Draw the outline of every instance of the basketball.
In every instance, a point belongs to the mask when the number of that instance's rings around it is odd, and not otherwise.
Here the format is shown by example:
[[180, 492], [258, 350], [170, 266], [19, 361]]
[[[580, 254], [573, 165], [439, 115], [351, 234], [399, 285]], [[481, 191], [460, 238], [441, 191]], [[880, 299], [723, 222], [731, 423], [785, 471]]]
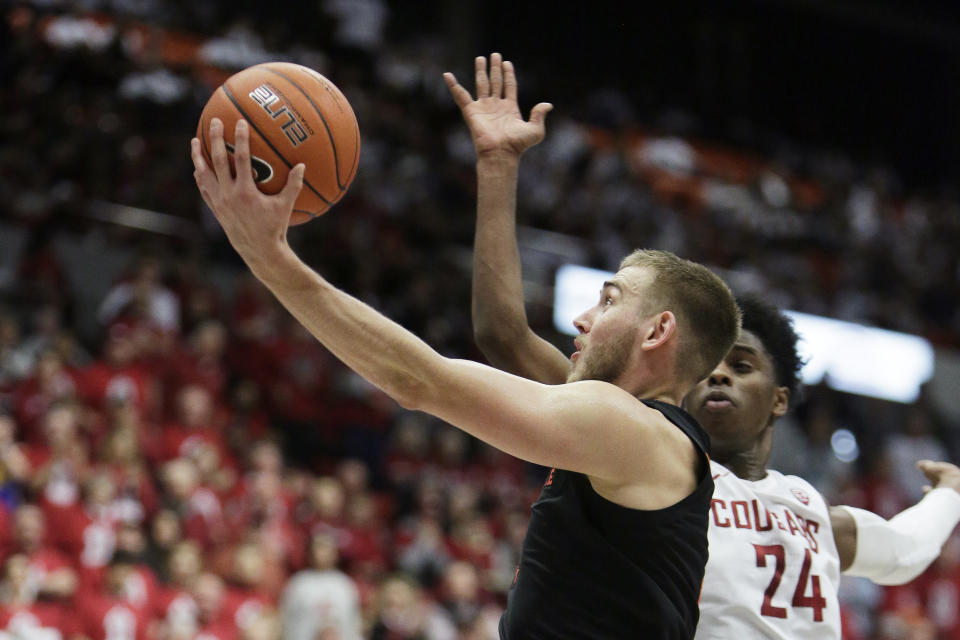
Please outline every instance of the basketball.
[[325, 77], [313, 70], [293, 63], [273, 62], [249, 67], [228, 78], [213, 94], [202, 111], [197, 132], [205, 159], [211, 165], [209, 130], [211, 120], [216, 117], [224, 123], [224, 137], [232, 169], [235, 125], [240, 117], [249, 123], [251, 161], [256, 183], [263, 193], [275, 194], [284, 187], [290, 169], [302, 162], [306, 167], [302, 190], [294, 205], [290, 223], [294, 225], [306, 222], [324, 213], [343, 196], [354, 178], [358, 167], [360, 147], [359, 127], [351, 105], [339, 89]]

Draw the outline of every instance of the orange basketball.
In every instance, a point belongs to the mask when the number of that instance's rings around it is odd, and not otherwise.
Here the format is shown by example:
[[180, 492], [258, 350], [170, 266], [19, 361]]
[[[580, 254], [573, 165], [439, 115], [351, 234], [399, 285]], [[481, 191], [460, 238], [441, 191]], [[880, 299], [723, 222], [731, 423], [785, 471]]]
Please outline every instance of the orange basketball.
[[203, 109], [197, 131], [206, 161], [211, 164], [209, 130], [211, 119], [217, 117], [224, 122], [224, 137], [232, 167], [235, 124], [241, 117], [248, 122], [250, 130], [250, 150], [255, 180], [262, 193], [273, 194], [279, 192], [286, 183], [289, 170], [300, 162], [305, 164], [304, 184], [291, 216], [291, 224], [301, 224], [324, 213], [343, 196], [356, 174], [359, 159], [360, 139], [358, 124], [350, 104], [338, 88], [323, 76], [309, 68], [292, 63], [272, 62], [250, 67], [228, 78], [213, 94]]

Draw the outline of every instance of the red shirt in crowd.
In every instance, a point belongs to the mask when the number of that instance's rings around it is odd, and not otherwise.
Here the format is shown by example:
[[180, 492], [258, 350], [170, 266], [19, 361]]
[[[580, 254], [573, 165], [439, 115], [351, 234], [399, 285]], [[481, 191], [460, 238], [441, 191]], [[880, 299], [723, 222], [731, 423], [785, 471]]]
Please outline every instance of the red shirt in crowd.
[[117, 522], [108, 512], [94, 517], [83, 505], [78, 505], [65, 510], [60, 514], [54, 534], [59, 548], [76, 562], [81, 590], [93, 588], [100, 583], [105, 568], [112, 558], [115, 549]]
[[111, 401], [122, 401], [132, 403], [137, 409], [141, 416], [150, 415], [156, 381], [154, 377], [140, 365], [132, 363], [127, 365], [116, 367], [104, 361], [97, 361], [79, 373], [79, 377], [82, 396], [94, 409], [103, 412]]
[[223, 611], [223, 620], [239, 630], [243, 630], [264, 611], [273, 607], [274, 601], [264, 594], [255, 590], [241, 587], [233, 587], [228, 589], [224, 602]]
[[166, 361], [166, 371], [164, 377], [164, 383], [168, 406], [173, 406], [177, 391], [186, 385], [197, 385], [206, 388], [214, 398], [223, 398], [225, 394], [229, 371], [222, 360], [209, 357], [202, 357], [189, 350], [179, 349]]
[[187, 590], [178, 588], [167, 588], [159, 587], [155, 602], [154, 615], [161, 620], [165, 621], [171, 626], [177, 628], [191, 628], [196, 624], [198, 616], [198, 607], [192, 595]]
[[59, 604], [47, 602], [35, 602], [28, 605], [0, 605], [0, 630], [4, 630], [14, 634], [19, 638], [32, 638], [43, 637], [37, 631], [44, 630], [72, 631], [72, 628], [67, 611]]
[[92, 640], [149, 640], [148, 632], [151, 618], [151, 612], [136, 607], [125, 598], [99, 593], [89, 593], [77, 598], [76, 609], [81, 631]]
[[36, 444], [43, 441], [43, 434], [39, 422], [50, 407], [58, 401], [76, 398], [78, 385], [74, 373], [65, 367], [57, 371], [47, 383], [43, 384], [37, 376], [33, 376], [20, 383], [13, 392], [14, 411], [19, 429], [17, 439], [30, 444]]

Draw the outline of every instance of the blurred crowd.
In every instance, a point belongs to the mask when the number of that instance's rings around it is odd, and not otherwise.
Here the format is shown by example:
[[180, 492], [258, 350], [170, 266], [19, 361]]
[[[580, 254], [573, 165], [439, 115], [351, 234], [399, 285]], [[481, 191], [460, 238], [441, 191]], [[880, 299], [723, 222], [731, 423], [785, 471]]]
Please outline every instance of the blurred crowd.
[[[407, 412], [339, 364], [239, 268], [227, 291], [212, 280], [210, 266], [235, 260], [193, 189], [187, 145], [206, 97], [233, 70], [280, 58], [309, 65], [334, 79], [357, 111], [364, 143], [357, 180], [330, 218], [291, 231], [292, 240], [308, 262], [448, 355], [480, 359], [470, 334], [468, 265], [473, 225], [473, 147], [441, 80], [446, 51], [441, 37], [404, 37], [382, 1], [294, 3], [300, 15], [280, 20], [253, 4], [104, 0], [3, 2], [0, 66], [8, 80], [0, 129], [0, 218], [27, 231], [26, 246], [0, 287], [0, 638], [185, 639], [493, 639], [543, 470], [519, 462], [425, 415]], [[751, 150], [703, 142], [677, 113], [641, 127], [624, 96], [603, 91], [549, 117], [547, 140], [524, 157], [519, 216], [528, 226], [566, 234], [594, 267], [611, 268], [634, 246], [659, 246], [722, 269], [737, 290], [763, 292], [782, 306], [921, 334], [941, 345], [959, 345], [960, 197], [948, 190], [906, 191], [892, 171], [786, 142]], [[772, 467], [807, 477], [833, 502], [861, 506], [888, 517], [919, 499], [924, 481], [912, 466], [920, 458], [957, 459], [957, 438], [925, 400], [903, 407], [814, 388], [781, 424]], [[860, 580], [844, 581], [845, 638], [960, 638], [960, 540], [953, 539], [930, 571], [906, 588], [881, 588]], [[64, 229], [142, 248], [101, 300], [78, 296], [54, 241]], [[197, 221], [195, 238], [166, 237], [103, 226], [83, 216], [94, 201], [120, 203]], [[555, 341], [547, 303], [533, 299], [530, 321]], [[861, 456], [839, 455], [833, 441], [839, 427], [856, 435]], [[96, 314], [98, 330], [83, 333], [75, 321], [85, 310]]]

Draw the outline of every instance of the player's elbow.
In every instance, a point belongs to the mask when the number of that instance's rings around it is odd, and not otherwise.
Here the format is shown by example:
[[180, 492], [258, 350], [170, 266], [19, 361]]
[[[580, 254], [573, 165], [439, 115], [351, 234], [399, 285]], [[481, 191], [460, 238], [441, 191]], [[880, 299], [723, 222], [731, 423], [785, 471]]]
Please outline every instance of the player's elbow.
[[434, 413], [444, 400], [449, 391], [446, 384], [454, 374], [450, 366], [452, 360], [431, 352], [430, 357], [418, 359], [415, 366], [405, 366], [393, 372], [388, 381], [388, 388], [383, 389], [404, 409]]
[[936, 559], [939, 555], [938, 550], [921, 547], [906, 548], [906, 544], [896, 555], [888, 570], [887, 574], [873, 581], [884, 586], [894, 586], [906, 584], [912, 581], [924, 572]]
[[423, 410], [428, 403], [427, 400], [430, 396], [429, 387], [423, 379], [418, 376], [399, 376], [390, 382], [389, 388], [385, 391], [403, 408], [409, 410]]

